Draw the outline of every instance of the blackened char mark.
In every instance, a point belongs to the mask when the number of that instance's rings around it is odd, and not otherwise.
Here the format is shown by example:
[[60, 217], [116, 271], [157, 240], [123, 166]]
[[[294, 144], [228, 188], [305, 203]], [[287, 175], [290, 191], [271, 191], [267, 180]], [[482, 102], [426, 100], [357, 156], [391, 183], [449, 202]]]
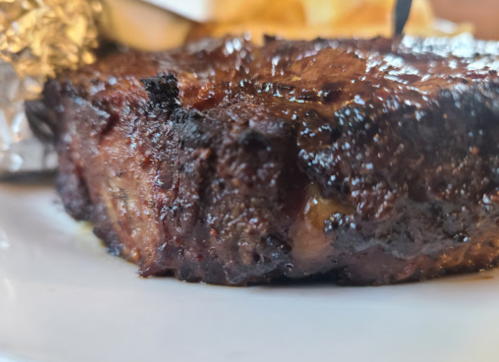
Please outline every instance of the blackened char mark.
[[141, 79], [141, 81], [144, 85], [149, 97], [151, 108], [165, 110], [172, 112], [177, 108], [182, 107], [182, 102], [179, 97], [178, 81], [176, 75], [169, 73], [159, 73], [158, 76], [149, 78]]

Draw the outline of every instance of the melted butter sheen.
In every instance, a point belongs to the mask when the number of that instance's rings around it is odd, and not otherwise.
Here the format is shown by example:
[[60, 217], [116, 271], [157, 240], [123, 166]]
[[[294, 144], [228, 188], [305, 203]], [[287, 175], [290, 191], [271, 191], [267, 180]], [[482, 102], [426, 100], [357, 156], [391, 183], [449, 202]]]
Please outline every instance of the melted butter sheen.
[[337, 198], [332, 198], [326, 199], [321, 196], [317, 185], [314, 184], [309, 187], [308, 197], [303, 212], [304, 218], [308, 229], [315, 229], [322, 230], [325, 221], [330, 218], [332, 214], [339, 213], [347, 215], [354, 213], [355, 209], [353, 204]]
[[293, 265], [298, 269], [309, 273], [313, 273], [316, 267], [331, 254], [332, 247], [330, 242], [327, 237], [323, 232], [324, 222], [336, 213], [347, 214], [352, 214], [355, 210], [353, 203], [335, 198], [325, 198], [320, 195], [319, 187], [315, 184], [311, 184], [308, 188], [307, 194], [303, 208], [295, 222], [290, 232], [293, 250]]

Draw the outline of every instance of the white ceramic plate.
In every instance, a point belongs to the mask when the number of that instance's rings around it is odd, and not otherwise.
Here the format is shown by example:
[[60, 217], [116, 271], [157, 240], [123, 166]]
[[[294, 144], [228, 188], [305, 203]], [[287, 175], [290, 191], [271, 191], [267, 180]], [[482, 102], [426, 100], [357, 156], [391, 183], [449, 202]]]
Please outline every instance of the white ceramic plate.
[[56, 195], [50, 186], [36, 186], [0, 184], [0, 362], [22, 361], [31, 362], [136, 362], [253, 361], [293, 362], [324, 361], [441, 362], [496, 361], [499, 353], [499, 273], [491, 272], [408, 285], [362, 288], [345, 288], [326, 285], [233, 288], [183, 283], [170, 278], [140, 279], [136, 273], [136, 267], [106, 253], [88, 229], [72, 220], [64, 213]]

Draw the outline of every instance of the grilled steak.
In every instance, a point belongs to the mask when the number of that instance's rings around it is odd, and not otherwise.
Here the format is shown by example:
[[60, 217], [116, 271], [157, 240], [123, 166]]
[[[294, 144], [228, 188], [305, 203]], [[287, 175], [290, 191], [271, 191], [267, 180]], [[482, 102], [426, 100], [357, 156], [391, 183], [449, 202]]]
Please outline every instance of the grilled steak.
[[419, 39], [327, 40], [292, 42], [269, 38], [261, 49], [240, 37], [202, 41], [177, 50], [152, 54], [131, 52], [107, 57], [93, 65], [61, 75], [45, 84], [44, 100], [27, 104], [30, 119], [39, 132], [52, 136], [59, 153], [60, 168], [57, 187], [68, 212], [77, 220], [90, 220], [110, 251], [139, 265], [142, 276], [174, 274], [178, 279], [218, 284], [241, 285], [315, 276], [342, 284], [383, 284], [426, 279], [449, 273], [475, 271], [499, 264], [499, 79], [499, 46], [495, 43], [467, 40]]

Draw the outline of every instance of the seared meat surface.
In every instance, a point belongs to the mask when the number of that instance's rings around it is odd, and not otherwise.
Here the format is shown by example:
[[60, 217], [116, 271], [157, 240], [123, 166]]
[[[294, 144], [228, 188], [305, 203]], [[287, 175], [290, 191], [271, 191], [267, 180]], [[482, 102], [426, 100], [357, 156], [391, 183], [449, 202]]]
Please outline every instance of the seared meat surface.
[[291, 42], [269, 38], [261, 49], [240, 37], [202, 41], [170, 52], [148, 54], [131, 52], [107, 57], [94, 65], [60, 75], [46, 84], [43, 101], [27, 104], [32, 123], [48, 125], [59, 153], [60, 167], [57, 187], [68, 212], [78, 220], [90, 220], [95, 226], [95, 232], [108, 246], [110, 251], [138, 264], [143, 276], [174, 274], [178, 279], [230, 285], [264, 283], [283, 278], [319, 277], [343, 284], [383, 284], [432, 278], [448, 273], [474, 271], [495, 266], [499, 260], [499, 44], [475, 41], [431, 39], [318, 40], [311, 42]]

